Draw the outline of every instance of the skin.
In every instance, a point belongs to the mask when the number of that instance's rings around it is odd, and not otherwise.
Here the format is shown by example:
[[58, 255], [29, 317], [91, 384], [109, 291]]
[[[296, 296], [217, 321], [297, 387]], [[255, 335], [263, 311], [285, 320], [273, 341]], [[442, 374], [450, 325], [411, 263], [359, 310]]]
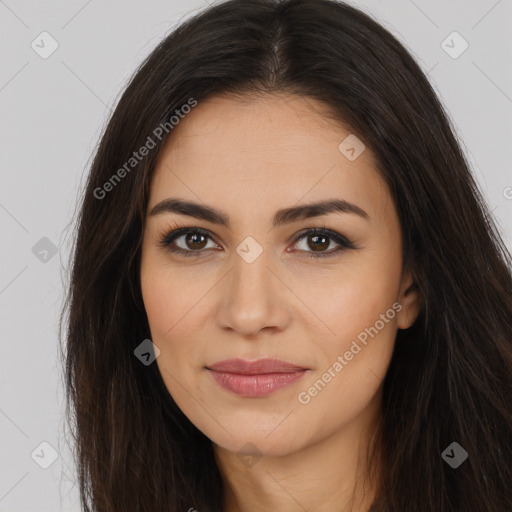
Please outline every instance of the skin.
[[[376, 487], [362, 478], [371, 469], [378, 477], [378, 467], [366, 467], [366, 451], [380, 414], [382, 382], [390, 361], [397, 330], [410, 327], [418, 315], [420, 300], [409, 271], [402, 268], [401, 226], [387, 186], [379, 174], [369, 147], [355, 161], [348, 160], [337, 147], [352, 132], [326, 115], [325, 106], [311, 98], [282, 94], [253, 97], [218, 96], [201, 102], [174, 129], [161, 153], [151, 183], [140, 270], [143, 298], [154, 344], [161, 350], [156, 362], [171, 396], [193, 424], [212, 440], [226, 488], [225, 512], [368, 510]], [[204, 366], [236, 357], [251, 360], [268, 357], [284, 360], [310, 369], [299, 381], [262, 398], [241, 397], [221, 388]], [[336, 212], [272, 228], [271, 218], [278, 209], [329, 199], [343, 199], [366, 211], [368, 218]], [[299, 393], [306, 391], [347, 351], [360, 333], [374, 324], [396, 302], [403, 307], [317, 394], [305, 405], [298, 400]], [[172, 196], [215, 207], [230, 216], [230, 228], [172, 212], [149, 216], [154, 205]], [[315, 227], [330, 229], [348, 238], [356, 247], [315, 259], [306, 255], [319, 253], [309, 235], [298, 241], [304, 230]], [[210, 235], [201, 246], [182, 235], [173, 244], [195, 253], [189, 257], [174, 254], [158, 243], [174, 226], [206, 229]], [[248, 264], [235, 250], [247, 236], [253, 237], [264, 251], [254, 262]], [[320, 252], [332, 251], [340, 245], [330, 238]]]

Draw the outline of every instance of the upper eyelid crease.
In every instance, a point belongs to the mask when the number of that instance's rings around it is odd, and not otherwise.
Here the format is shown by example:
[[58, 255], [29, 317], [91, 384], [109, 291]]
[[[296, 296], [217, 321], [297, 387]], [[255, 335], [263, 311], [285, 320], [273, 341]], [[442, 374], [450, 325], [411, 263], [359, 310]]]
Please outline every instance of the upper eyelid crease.
[[[349, 213], [354, 214], [366, 220], [370, 220], [369, 215], [359, 207], [344, 200], [338, 199], [332, 199], [330, 200], [282, 209], [275, 213], [272, 221], [273, 227], [277, 227], [286, 224], [299, 220], [303, 220], [332, 213]], [[175, 198], [167, 198], [155, 205], [149, 212], [149, 216], [153, 216], [168, 212], [175, 213], [192, 217], [230, 228], [230, 219], [225, 213], [219, 210], [193, 202]]]

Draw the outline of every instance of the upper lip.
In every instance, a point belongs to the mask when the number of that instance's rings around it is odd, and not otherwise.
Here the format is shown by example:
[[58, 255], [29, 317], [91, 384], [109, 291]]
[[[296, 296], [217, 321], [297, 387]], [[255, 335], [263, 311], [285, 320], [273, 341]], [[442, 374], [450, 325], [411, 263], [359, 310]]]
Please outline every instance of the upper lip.
[[299, 371], [308, 370], [306, 368], [289, 363], [281, 360], [266, 358], [253, 361], [249, 361], [241, 359], [232, 359], [226, 360], [207, 366], [208, 369], [221, 372], [251, 375], [259, 374], [280, 373], [289, 373]]

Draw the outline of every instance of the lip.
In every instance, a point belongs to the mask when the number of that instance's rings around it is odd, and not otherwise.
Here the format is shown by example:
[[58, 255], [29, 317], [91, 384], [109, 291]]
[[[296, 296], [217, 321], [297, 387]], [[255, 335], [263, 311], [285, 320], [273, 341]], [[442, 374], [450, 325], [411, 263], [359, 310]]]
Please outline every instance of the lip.
[[233, 373], [244, 375], [251, 375], [275, 373], [286, 373], [295, 372], [301, 370], [307, 370], [308, 368], [299, 366], [277, 359], [264, 358], [254, 361], [249, 361], [241, 359], [231, 359], [223, 361], [207, 366], [208, 369], [220, 372]]
[[292, 384], [303, 377], [309, 369], [276, 359], [262, 359], [254, 361], [248, 361], [240, 359], [230, 359], [213, 364], [206, 367], [213, 378], [221, 387], [240, 396], [249, 397], [259, 397], [267, 395]]

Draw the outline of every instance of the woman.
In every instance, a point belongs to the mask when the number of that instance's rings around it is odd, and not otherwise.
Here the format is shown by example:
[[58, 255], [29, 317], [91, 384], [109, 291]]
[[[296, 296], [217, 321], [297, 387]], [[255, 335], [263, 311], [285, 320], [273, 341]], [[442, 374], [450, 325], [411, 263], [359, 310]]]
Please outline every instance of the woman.
[[284, 511], [503, 512], [511, 509], [512, 415], [512, 300], [511, 259], [475, 183], [443, 109], [424, 74], [400, 43], [370, 17], [347, 4], [326, 0], [233, 0], [211, 7], [185, 23], [163, 40], [136, 72], [105, 129], [89, 175], [79, 218], [68, 299], [65, 356], [69, 414], [76, 443], [81, 499], [85, 511]]

